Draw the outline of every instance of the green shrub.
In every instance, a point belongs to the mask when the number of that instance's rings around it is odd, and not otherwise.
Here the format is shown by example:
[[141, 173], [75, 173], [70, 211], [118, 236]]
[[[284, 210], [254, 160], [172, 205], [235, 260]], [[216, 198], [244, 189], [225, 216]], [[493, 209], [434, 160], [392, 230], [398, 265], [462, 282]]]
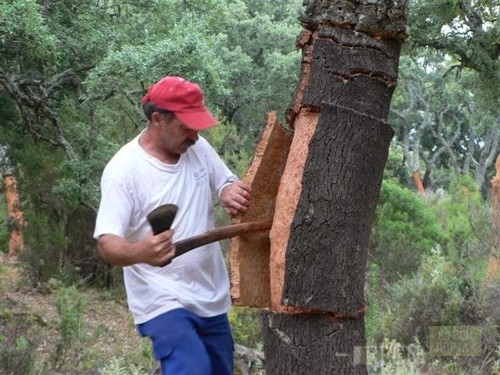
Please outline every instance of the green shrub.
[[383, 180], [380, 197], [377, 205], [371, 237], [371, 250], [372, 260], [380, 265], [380, 272], [388, 282], [392, 282], [402, 277], [415, 273], [424, 254], [429, 254], [432, 248], [444, 241], [437, 218], [433, 211], [428, 208], [424, 200], [409, 189], [405, 188], [390, 180]]
[[[476, 278], [477, 274], [465, 265], [458, 264], [437, 246], [429, 256], [424, 257], [415, 275], [388, 286], [384, 289], [380, 288], [370, 292], [377, 281], [376, 267], [370, 269], [367, 288], [371, 306], [366, 317], [367, 327], [367, 342], [376, 346], [388, 341], [398, 343], [405, 347], [418, 344], [425, 352], [429, 352], [429, 326], [480, 326], [482, 333], [482, 351], [480, 356], [470, 357], [440, 357], [432, 360], [435, 373], [450, 374], [491, 374], [500, 359], [498, 352], [500, 341], [498, 327], [500, 327], [500, 313], [497, 302], [500, 298], [500, 285], [489, 285]], [[371, 302], [375, 298], [375, 303]], [[432, 362], [428, 360], [428, 365]]]
[[[17, 335], [12, 335], [6, 336], [0, 332], [0, 374], [29, 374], [33, 367], [34, 363], [34, 344], [22, 335], [15, 337]], [[10, 328], [16, 330], [17, 325]]]
[[6, 215], [7, 209], [5, 201], [4, 192], [1, 188], [0, 191], [0, 212], [6, 214], [0, 214], [0, 252], [8, 252], [9, 234], [7, 227], [8, 221], [8, 216]]
[[460, 291], [461, 281], [455, 268], [445, 257], [439, 247], [432, 250], [430, 256], [425, 257], [417, 272], [413, 277], [405, 279], [398, 283], [389, 286], [389, 298], [386, 303], [382, 331], [383, 336], [395, 340], [404, 345], [409, 345], [417, 339], [427, 351], [429, 347], [429, 326], [448, 326], [459, 325], [459, 312], [464, 299]]
[[246, 146], [249, 141], [247, 135], [241, 134], [239, 133], [235, 124], [228, 123], [226, 119], [220, 115], [218, 116], [221, 120], [219, 125], [206, 130], [203, 134], [215, 149], [231, 170], [240, 177], [245, 173], [251, 160], [251, 154], [245, 150], [250, 149]]
[[32, 315], [24, 312], [25, 305], [12, 299], [6, 297], [0, 299], [0, 374], [28, 374], [33, 369], [36, 357], [35, 349], [38, 338], [33, 336], [32, 327], [38, 328], [39, 321]]
[[[486, 249], [485, 254], [488, 252], [490, 239], [487, 234], [482, 234], [479, 239], [479, 229], [486, 229], [491, 237], [491, 222], [490, 218], [485, 217], [484, 213], [488, 208], [487, 204], [483, 201], [477, 186], [471, 178], [467, 176], [460, 176], [452, 181], [447, 197], [436, 202], [429, 206], [435, 213], [438, 219], [445, 241], [442, 242], [443, 250], [448, 254], [455, 257], [457, 261], [468, 258], [471, 254], [481, 249], [477, 245], [483, 240], [483, 248]], [[473, 228], [473, 223], [477, 230]]]
[[84, 335], [83, 317], [87, 303], [85, 296], [74, 286], [60, 288], [57, 292], [55, 303], [57, 309], [60, 317], [58, 325], [59, 336], [53, 356], [52, 360], [55, 368], [60, 368], [68, 363], [75, 362], [75, 358], [81, 359], [83, 350], [85, 347], [86, 338]]
[[366, 284], [365, 295], [368, 304], [368, 308], [365, 317], [365, 330], [367, 338], [373, 338], [380, 330], [380, 315], [381, 311], [379, 303], [381, 300], [381, 289], [379, 285], [378, 265], [372, 262], [369, 266], [368, 276]]
[[405, 347], [396, 341], [385, 339], [377, 345], [368, 345], [367, 352], [366, 362], [369, 373], [373, 375], [421, 375], [420, 367], [424, 365], [425, 354], [419, 345], [415, 344], [410, 347]]
[[146, 369], [139, 365], [129, 364], [125, 358], [113, 358], [100, 370], [99, 375], [146, 375], [151, 374], [150, 369]]
[[29, 209], [24, 211], [28, 223], [26, 227], [25, 234], [26, 251], [23, 257], [31, 271], [32, 281], [36, 284], [44, 283], [50, 279], [60, 277], [64, 259], [63, 254], [63, 250], [66, 246], [66, 239], [64, 235], [64, 226], [62, 222], [57, 222], [47, 215], [37, 212], [33, 209]]
[[229, 319], [232, 330], [232, 332], [235, 342], [242, 345], [253, 348], [261, 349], [263, 344], [262, 345], [261, 326], [260, 317], [258, 309], [246, 307], [233, 307], [229, 313]]

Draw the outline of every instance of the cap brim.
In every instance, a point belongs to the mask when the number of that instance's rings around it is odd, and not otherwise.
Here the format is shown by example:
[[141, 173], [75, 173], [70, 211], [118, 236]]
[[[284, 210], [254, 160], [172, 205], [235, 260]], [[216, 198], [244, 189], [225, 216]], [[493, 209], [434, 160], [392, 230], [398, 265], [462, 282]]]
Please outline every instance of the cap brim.
[[178, 119], [184, 123], [188, 127], [194, 130], [203, 130], [214, 126], [218, 124], [218, 120], [214, 117], [208, 112], [186, 112], [180, 113], [174, 112]]

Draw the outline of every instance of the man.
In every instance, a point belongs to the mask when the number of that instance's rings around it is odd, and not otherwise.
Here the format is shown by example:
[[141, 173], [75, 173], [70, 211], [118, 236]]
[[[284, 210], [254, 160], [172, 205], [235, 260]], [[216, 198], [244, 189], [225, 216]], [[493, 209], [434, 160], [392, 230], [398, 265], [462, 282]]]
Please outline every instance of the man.
[[[102, 195], [94, 235], [97, 240], [101, 257], [109, 263], [123, 267], [124, 277], [129, 308], [141, 335], [151, 337], [155, 357], [161, 361], [162, 374], [175, 375], [228, 375], [233, 373], [233, 343], [227, 316], [230, 306], [229, 279], [219, 244], [213, 243], [194, 250], [173, 259], [175, 241], [202, 233], [214, 227], [213, 196], [219, 196], [221, 206], [231, 215], [246, 211], [251, 195], [250, 188], [235, 177], [205, 139], [198, 135], [198, 131], [217, 125], [217, 121], [205, 107], [203, 91], [198, 85], [182, 78], [167, 76], [151, 87], [142, 99], [144, 111], [148, 120], [146, 128], [134, 139], [119, 150], [106, 166], [101, 181]], [[167, 203], [177, 204], [178, 210], [171, 229], [154, 236], [146, 218], [147, 214], [157, 207]]]

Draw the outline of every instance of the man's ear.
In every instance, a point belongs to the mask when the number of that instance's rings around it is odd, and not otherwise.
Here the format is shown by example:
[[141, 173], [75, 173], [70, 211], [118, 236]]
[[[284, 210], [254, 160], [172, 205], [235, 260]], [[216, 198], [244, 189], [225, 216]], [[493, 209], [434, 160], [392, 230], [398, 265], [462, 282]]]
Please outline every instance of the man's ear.
[[151, 118], [151, 123], [154, 125], [158, 124], [162, 119], [162, 114], [159, 112], [156, 111], [152, 113]]
[[161, 121], [164, 119], [164, 115], [160, 112], [159, 112], [156, 111], [151, 114], [151, 123], [153, 126], [157, 126], [160, 125]]

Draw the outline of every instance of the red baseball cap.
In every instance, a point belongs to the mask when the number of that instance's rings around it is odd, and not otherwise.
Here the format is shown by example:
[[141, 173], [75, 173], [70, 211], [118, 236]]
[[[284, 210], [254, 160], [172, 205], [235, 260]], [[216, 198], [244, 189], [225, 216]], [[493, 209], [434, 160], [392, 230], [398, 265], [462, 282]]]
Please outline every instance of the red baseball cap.
[[209, 112], [204, 103], [204, 95], [200, 86], [183, 78], [174, 76], [168, 76], [163, 78], [155, 84], [149, 87], [148, 92], [141, 100], [142, 103], [152, 102], [155, 105], [160, 108], [174, 113], [178, 119], [182, 121], [185, 125], [194, 130], [202, 130], [215, 126], [218, 122], [216, 118]]

